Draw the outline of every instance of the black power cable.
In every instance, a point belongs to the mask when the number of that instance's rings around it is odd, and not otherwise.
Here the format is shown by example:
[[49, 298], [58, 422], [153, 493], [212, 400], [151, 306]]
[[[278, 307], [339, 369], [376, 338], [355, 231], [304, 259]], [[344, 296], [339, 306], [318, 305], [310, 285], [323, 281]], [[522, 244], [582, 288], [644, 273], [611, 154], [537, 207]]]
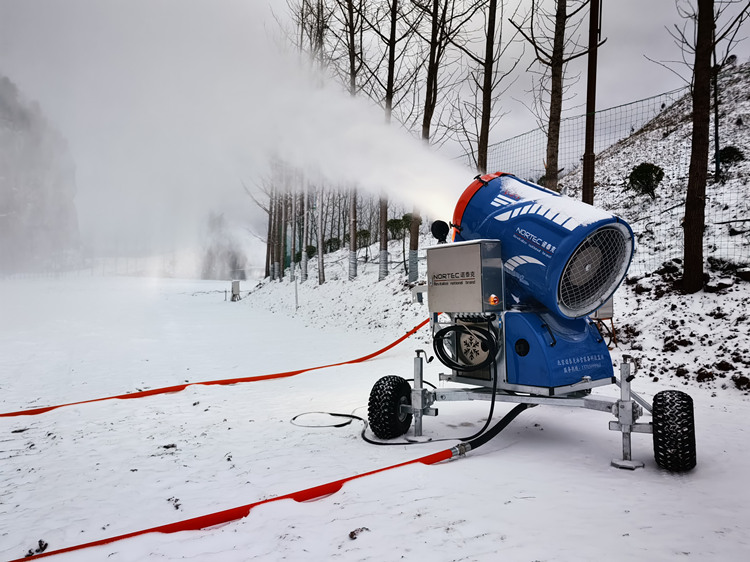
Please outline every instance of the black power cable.
[[[489, 430], [485, 432], [491, 418], [491, 414], [481, 430], [470, 437], [462, 438], [458, 437], [434, 439], [427, 441], [412, 441], [386, 442], [371, 440], [366, 434], [368, 424], [365, 419], [354, 414], [350, 414], [327, 412], [306, 412], [295, 416], [289, 421], [295, 426], [308, 428], [325, 428], [329, 427], [338, 428], [350, 425], [354, 420], [363, 422], [361, 438], [369, 444], [381, 446], [394, 446], [417, 445], [446, 441], [460, 441], [459, 447], [463, 446], [463, 450], [467, 452], [478, 448], [496, 436], [504, 429], [525, 409], [534, 405], [518, 404]], [[307, 425], [296, 422], [300, 417], [312, 414], [322, 414], [347, 419], [343, 422], [323, 425]]]
[[[483, 427], [473, 435], [463, 438], [444, 438], [427, 441], [417, 441], [383, 442], [370, 439], [366, 434], [368, 423], [364, 418], [353, 414], [326, 412], [307, 412], [293, 417], [290, 423], [302, 427], [344, 427], [356, 419], [364, 424], [360, 435], [366, 443], [381, 446], [398, 446], [423, 444], [428, 442], [449, 441], [459, 440], [461, 443], [456, 447], [462, 454], [482, 446], [500, 433], [524, 410], [535, 405], [520, 403], [488, 430], [494, 413], [498, 380], [497, 361], [499, 346], [497, 337], [489, 320], [487, 328], [480, 327], [475, 324], [470, 327], [463, 324], [454, 324], [440, 330], [434, 336], [433, 346], [436, 354], [443, 364], [459, 372], [475, 371], [489, 366], [493, 371], [492, 399], [487, 419]], [[469, 335], [474, 337], [487, 349], [487, 357], [476, 364], [470, 365], [458, 362], [458, 353], [454, 360], [445, 348], [446, 340], [455, 334], [457, 342], [460, 335]], [[343, 422], [324, 425], [306, 425], [295, 423], [299, 417], [311, 414], [322, 414], [347, 419]], [[435, 388], [431, 383], [423, 382], [428, 385]]]

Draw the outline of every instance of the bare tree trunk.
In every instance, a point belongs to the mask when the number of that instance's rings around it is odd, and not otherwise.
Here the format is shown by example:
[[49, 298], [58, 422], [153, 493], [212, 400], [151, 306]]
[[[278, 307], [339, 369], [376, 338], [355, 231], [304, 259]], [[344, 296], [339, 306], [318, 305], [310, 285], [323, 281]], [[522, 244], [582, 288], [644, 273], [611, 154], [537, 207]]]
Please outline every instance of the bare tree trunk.
[[395, 83], [395, 62], [397, 43], [396, 30], [398, 18], [398, 0], [391, 0], [391, 6], [389, 33], [387, 45], [388, 54], [387, 73], [387, 78], [385, 96], [385, 107], [386, 123], [390, 124], [392, 118]]
[[714, 182], [721, 181], [720, 156], [720, 141], [719, 130], [720, 120], [719, 103], [718, 80], [720, 69], [720, 65], [717, 61], [715, 35], [715, 25], [712, 35], [712, 44], [713, 42], [712, 52], [713, 63], [712, 74], [714, 117]]
[[439, 61], [439, 35], [441, 26], [441, 22], [439, 9], [440, 5], [440, 0], [432, 0], [430, 20], [431, 25], [429, 45], [429, 52], [426, 71], [425, 98], [422, 125], [422, 139], [429, 141], [431, 124], [437, 102]]
[[291, 196], [291, 239], [290, 262], [290, 280], [295, 282], [295, 262], [297, 247], [296, 248], [297, 236], [297, 194], [294, 192]]
[[[500, 61], [504, 62], [514, 58], [508, 50], [515, 40], [503, 41], [503, 32], [505, 3], [501, 0], [476, 0], [476, 9], [484, 12], [483, 18], [485, 22], [481, 30], [463, 30], [450, 40], [451, 44], [465, 55], [470, 60], [470, 67], [466, 80], [473, 102], [468, 104], [466, 94], [462, 93], [453, 109], [457, 115], [455, 129], [459, 135], [457, 139], [471, 156], [478, 172], [482, 175], [488, 172], [488, 149], [490, 132], [494, 125], [502, 116], [502, 112], [495, 111], [495, 104], [508, 89], [500, 87], [502, 82], [509, 77], [522, 58], [520, 53], [504, 71], [500, 71]], [[482, 54], [476, 53], [473, 48], [473, 38], [481, 33], [484, 41]]]
[[335, 200], [337, 205], [337, 214], [336, 233], [334, 237], [339, 240], [339, 247], [343, 247], [343, 240], [346, 221], [345, 213], [348, 208], [346, 204], [346, 196], [340, 192], [336, 194]]
[[283, 195], [279, 194], [277, 196], [276, 225], [275, 232], [276, 241], [275, 239], [275, 259], [274, 264], [275, 274], [274, 278], [280, 281], [283, 276], [282, 265], [283, 255], [282, 250], [283, 208], [284, 204]]
[[[547, 116], [547, 142], [544, 179], [539, 181], [550, 189], [557, 190], [559, 174], [559, 145], [560, 127], [564, 90], [564, 70], [567, 63], [587, 53], [589, 49], [576, 51], [579, 42], [573, 37], [566, 38], [566, 28], [576, 30], [577, 26], [571, 23], [581, 11], [592, 0], [581, 0], [577, 6], [570, 0], [555, 0], [555, 12], [553, 16], [542, 9], [540, 0], [532, 0], [528, 32], [522, 26], [512, 21], [510, 22], [534, 48], [537, 62], [549, 68], [549, 110]], [[541, 106], [541, 99], [547, 88], [540, 83], [536, 103]], [[552, 46], [550, 50], [547, 46], [550, 40], [546, 32], [552, 27], [553, 29], [551, 40]], [[565, 54], [568, 45], [572, 46], [572, 52]], [[569, 2], [573, 6], [569, 14], [567, 9]], [[542, 23], [534, 23], [540, 19]]]
[[407, 229], [403, 224], [399, 234], [402, 242], [402, 263], [404, 268], [404, 272], [407, 276], [409, 273], [409, 265], [407, 264], [406, 241], [406, 235]]
[[303, 282], [307, 280], [308, 276], [308, 260], [307, 247], [310, 241], [309, 236], [309, 197], [308, 188], [306, 185], [303, 195], [303, 238], [301, 260], [301, 281]]
[[271, 275], [271, 280], [278, 280], [279, 241], [279, 215], [280, 197], [277, 191], [274, 189], [273, 199], [272, 226]]
[[[396, 27], [398, 19], [398, 0], [392, 0], [390, 7], [390, 17], [389, 38], [387, 44], [388, 55], [387, 78], [385, 97], [385, 115], [386, 123], [390, 124], [392, 118], [395, 76], [395, 61], [397, 40], [396, 37]], [[383, 194], [380, 199], [379, 228], [380, 237], [379, 268], [378, 280], [381, 281], [387, 277], [389, 268], [388, 257], [387, 217], [388, 203], [387, 196]]]
[[379, 271], [378, 280], [381, 281], [387, 277], [389, 268], [388, 257], [388, 241], [387, 222], [388, 200], [386, 196], [382, 196], [380, 199], [379, 228], [380, 244], [380, 250]]
[[557, 0], [552, 54], [550, 68], [550, 99], [546, 156], [546, 162], [545, 187], [557, 191], [558, 174], [559, 170], [558, 162], [560, 127], [563, 97], [563, 81], [565, 32], [567, 18], [566, 7], [566, 0]]
[[[355, 13], [354, 0], [346, 0], [347, 28], [348, 39], [347, 44], [348, 49], [349, 75], [349, 92], [353, 97], [356, 93], [356, 80], [358, 72], [358, 59], [356, 35], [358, 30], [355, 20]], [[362, 30], [360, 25], [359, 30]]]
[[497, 0], [490, 0], [488, 10], [488, 17], [482, 87], [482, 111], [477, 152], [477, 169], [480, 174], [487, 174], [487, 157], [491, 117], [493, 81], [495, 69], [494, 57], [497, 4]]
[[318, 200], [317, 204], [318, 216], [318, 246], [317, 250], [318, 272], [318, 279], [319, 285], [325, 284], [324, 259], [324, 227], [323, 216], [324, 218], [323, 189], [321, 185], [318, 192]]
[[[444, 47], [441, 43], [444, 39], [441, 35], [441, 30], [445, 30], [445, 11], [440, 12], [441, 0], [432, 0], [430, 15], [430, 22], [431, 26], [430, 33], [424, 105], [422, 123], [422, 139], [429, 145], [432, 121], [437, 103], [438, 91], [438, 75], [440, 67], [441, 52]], [[419, 212], [415, 205], [412, 212], [409, 228], [410, 237], [408, 277], [409, 283], [416, 283], [418, 275]]]
[[418, 278], [418, 259], [419, 237], [419, 232], [421, 223], [421, 219], [419, 211], [416, 205], [413, 208], [409, 228], [410, 242], [409, 249], [408, 282], [412, 284], [417, 282]]
[[[358, 72], [358, 61], [359, 55], [356, 48], [357, 44], [356, 35], [357, 31], [357, 27], [355, 23], [355, 15], [354, 0], [347, 0], [348, 34], [349, 76], [349, 92], [351, 96], [356, 95], [356, 80]], [[357, 194], [356, 189], [352, 189], [350, 200], [349, 249], [349, 280], [354, 280], [357, 276]], [[359, 28], [361, 32], [361, 25]]]
[[280, 280], [283, 280], [285, 275], [287, 247], [289, 216], [289, 194], [287, 191], [282, 197], [282, 210], [280, 240]]
[[356, 190], [352, 190], [350, 198], [350, 209], [349, 240], [349, 280], [354, 280], [357, 276], [357, 194]]
[[598, 55], [598, 46], [600, 31], [599, 27], [600, 13], [600, 0], [591, 0], [590, 5], [587, 75], [586, 115], [585, 130], [585, 145], [583, 159], [582, 182], [582, 202], [594, 205], [595, 155], [594, 151], [596, 108], [596, 83]]
[[[422, 121], [422, 138], [428, 145], [430, 140], [431, 125], [437, 103], [438, 87], [438, 75], [440, 64], [440, 36], [441, 24], [445, 24], [445, 19], [440, 17], [440, 0], [433, 0], [430, 12], [430, 25], [431, 23], [425, 90], [425, 97]], [[409, 283], [416, 282], [418, 275], [418, 241], [419, 225], [418, 221], [419, 213], [415, 205], [413, 210], [409, 227], [410, 236], [408, 278]]]
[[700, 291], [704, 284], [703, 255], [703, 237], [705, 226], [705, 199], [709, 151], [711, 76], [711, 60], [713, 37], [714, 17], [713, 12], [714, 0], [698, 0], [698, 17], [693, 74], [693, 122], [691, 155], [685, 208], [684, 231], [684, 261], [683, 290], [687, 293], [694, 293]]
[[269, 194], [268, 219], [268, 223], [266, 243], [265, 272], [264, 277], [271, 277], [273, 246], [273, 209], [274, 201], [273, 190]]

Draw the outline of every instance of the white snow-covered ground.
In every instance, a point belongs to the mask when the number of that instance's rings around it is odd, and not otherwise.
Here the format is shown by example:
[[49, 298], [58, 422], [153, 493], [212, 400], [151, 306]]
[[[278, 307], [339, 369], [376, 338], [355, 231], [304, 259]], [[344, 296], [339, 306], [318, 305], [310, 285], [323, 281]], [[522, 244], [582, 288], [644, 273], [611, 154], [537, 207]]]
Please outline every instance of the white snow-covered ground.
[[[660, 292], [658, 275], [624, 284], [615, 301], [616, 323], [624, 339], [612, 355], [617, 365], [623, 352], [641, 357], [642, 366], [633, 388], [649, 400], [659, 389], [676, 388], [689, 392], [695, 401], [698, 466], [687, 474], [673, 475], [655, 467], [650, 435], [634, 435], [633, 455], [647, 466], [632, 473], [609, 466], [621, 451], [620, 434], [608, 430], [609, 414], [550, 406], [524, 411], [500, 436], [465, 457], [433, 465], [414, 464], [350, 481], [337, 493], [311, 502], [279, 501], [257, 506], [246, 518], [212, 529], [172, 534], [150, 534], [53, 557], [59, 560], [527, 560], [750, 560], [747, 427], [750, 411], [749, 395], [731, 377], [749, 376], [747, 318], [750, 283], [738, 282], [717, 292], [687, 296]], [[431, 349], [426, 329], [369, 362], [311, 371], [294, 377], [225, 386], [191, 386], [181, 392], [131, 400], [108, 401], [65, 407], [36, 416], [0, 417], [0, 560], [20, 558], [44, 541], [50, 551], [240, 506], [385, 467], [449, 448], [459, 440], [381, 447], [362, 441], [359, 422], [345, 427], [300, 427], [291, 418], [307, 412], [353, 413], [365, 417], [370, 387], [385, 373], [411, 377], [415, 348]], [[261, 375], [341, 362], [366, 355], [395, 340], [427, 316], [426, 305], [412, 303], [398, 267], [384, 282], [376, 283], [377, 264], [361, 264], [359, 279], [348, 282], [342, 261], [328, 263], [326, 284], [296, 283], [289, 282], [243, 282], [243, 301], [226, 302], [227, 282], [89, 276], [0, 281], [0, 413], [193, 382]], [[487, 402], [439, 403], [439, 416], [424, 420], [424, 433], [436, 439], [466, 437], [483, 426], [488, 410]], [[700, 369], [724, 360], [733, 367], [697, 381]], [[300, 417], [301, 425], [340, 423], [321, 413]], [[437, 384], [441, 366], [435, 361], [425, 366], [426, 379]], [[670, 345], [678, 334], [692, 343]], [[496, 419], [512, 407], [497, 405]], [[615, 386], [597, 392], [616, 396]]]

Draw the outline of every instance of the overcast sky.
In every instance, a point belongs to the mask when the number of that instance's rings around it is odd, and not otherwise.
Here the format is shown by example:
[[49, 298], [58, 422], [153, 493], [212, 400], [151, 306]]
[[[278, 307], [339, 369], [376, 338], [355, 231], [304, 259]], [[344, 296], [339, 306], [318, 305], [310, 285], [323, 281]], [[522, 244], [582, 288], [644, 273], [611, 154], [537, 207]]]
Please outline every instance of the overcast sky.
[[[312, 87], [292, 61], [278, 54], [274, 38], [279, 35], [269, 7], [283, 15], [286, 0], [0, 0], [0, 72], [14, 81], [28, 97], [39, 102], [47, 116], [69, 141], [77, 167], [79, 215], [84, 234], [118, 236], [123, 228], [169, 237], [195, 229], [207, 210], [223, 211], [239, 220], [260, 215], [241, 191], [241, 181], [251, 184], [263, 170], [268, 153], [281, 150], [309, 169], [314, 167], [342, 183], [356, 179], [374, 191], [385, 187], [402, 194], [407, 184], [411, 195], [434, 213], [449, 213], [458, 195], [471, 180], [471, 173], [426, 152], [421, 144], [382, 126], [382, 115], [365, 104], [348, 100], [333, 87]], [[599, 55], [598, 109], [603, 109], [683, 86], [679, 78], [645, 59], [672, 60], [680, 55], [664, 28], [678, 20], [672, 0], [603, 0], [603, 35], [608, 40]], [[535, 127], [534, 118], [516, 100], [507, 99], [500, 105], [511, 112], [492, 133], [495, 142]], [[522, 97], [529, 77], [521, 75], [513, 97]], [[582, 95], [573, 103], [584, 104]]]

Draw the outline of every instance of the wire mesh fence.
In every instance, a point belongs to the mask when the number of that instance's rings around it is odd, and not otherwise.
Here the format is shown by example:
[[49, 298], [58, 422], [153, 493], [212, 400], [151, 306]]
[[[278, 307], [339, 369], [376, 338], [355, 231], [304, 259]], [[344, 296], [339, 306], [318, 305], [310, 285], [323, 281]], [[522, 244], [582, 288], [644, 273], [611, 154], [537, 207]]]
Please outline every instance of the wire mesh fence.
[[[618, 214], [628, 221], [635, 233], [638, 249], [630, 271], [635, 274], [651, 273], [669, 261], [683, 256], [683, 235], [682, 224], [690, 158], [691, 100], [688, 87], [596, 112], [595, 124], [595, 153], [597, 158], [595, 177], [595, 204]], [[707, 188], [704, 254], [711, 265], [747, 266], [750, 262], [750, 165], [744, 163], [733, 167], [722, 166], [721, 178], [714, 178], [712, 163]], [[546, 132], [540, 128], [489, 146], [487, 171], [505, 171], [535, 182], [545, 174]], [[559, 164], [562, 169], [560, 186], [566, 194], [580, 199], [586, 115], [565, 118], [561, 125]], [[731, 86], [732, 73], [723, 73], [724, 86], [720, 86], [720, 105], [728, 104], [720, 119], [720, 147], [727, 141], [750, 147], [750, 132], [746, 136], [739, 125], [741, 118], [734, 116], [750, 110], [734, 102]], [[628, 178], [634, 167], [643, 162], [652, 162], [665, 170], [664, 179], [652, 198], [629, 190]], [[713, 138], [708, 153], [714, 155]]]
[[[596, 120], [594, 150], [596, 154], [637, 131], [686, 94], [687, 88], [682, 88], [648, 98], [596, 112]], [[516, 175], [535, 182], [545, 174], [545, 167], [547, 135], [545, 129], [539, 128], [492, 145], [488, 148], [488, 171], [511, 171]], [[580, 166], [584, 151], [586, 115], [579, 115], [562, 119], [560, 131], [559, 165], [562, 170], [561, 175], [566, 175]]]

